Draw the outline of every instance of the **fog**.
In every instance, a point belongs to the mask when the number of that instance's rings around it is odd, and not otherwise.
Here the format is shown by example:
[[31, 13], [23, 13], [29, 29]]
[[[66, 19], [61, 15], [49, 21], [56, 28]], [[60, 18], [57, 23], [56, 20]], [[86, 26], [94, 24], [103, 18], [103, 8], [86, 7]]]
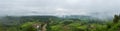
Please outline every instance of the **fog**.
[[120, 1], [119, 3], [120, 0], [0, 0], [0, 14], [1, 16], [8, 15], [16, 16], [29, 15], [60, 15], [58, 16], [67, 15], [82, 15], [97, 16], [113, 16], [115, 14], [119, 14], [120, 12]]

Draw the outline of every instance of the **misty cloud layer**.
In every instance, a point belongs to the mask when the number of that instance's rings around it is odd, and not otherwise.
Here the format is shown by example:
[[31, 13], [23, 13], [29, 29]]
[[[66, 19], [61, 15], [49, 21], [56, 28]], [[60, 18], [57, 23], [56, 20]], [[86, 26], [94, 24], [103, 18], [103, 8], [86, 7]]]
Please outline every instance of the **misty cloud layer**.
[[89, 15], [104, 16], [113, 16], [115, 14], [119, 14], [120, 12], [120, 0], [0, 0], [0, 15]]

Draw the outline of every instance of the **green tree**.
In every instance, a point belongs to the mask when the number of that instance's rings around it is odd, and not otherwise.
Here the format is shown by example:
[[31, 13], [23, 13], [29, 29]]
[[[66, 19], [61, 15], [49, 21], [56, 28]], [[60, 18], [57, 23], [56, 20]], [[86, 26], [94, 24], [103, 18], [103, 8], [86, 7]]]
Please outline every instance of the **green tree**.
[[119, 19], [120, 21], [120, 16], [116, 15], [114, 15], [113, 23], [114, 21], [114, 23], [118, 23]]

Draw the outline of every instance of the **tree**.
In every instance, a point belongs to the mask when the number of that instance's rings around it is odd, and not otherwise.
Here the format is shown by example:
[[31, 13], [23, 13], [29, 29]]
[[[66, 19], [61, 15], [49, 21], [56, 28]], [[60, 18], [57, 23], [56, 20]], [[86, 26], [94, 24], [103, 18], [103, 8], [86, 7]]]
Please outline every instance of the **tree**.
[[120, 19], [120, 16], [116, 15], [114, 15], [113, 23], [118, 23]]

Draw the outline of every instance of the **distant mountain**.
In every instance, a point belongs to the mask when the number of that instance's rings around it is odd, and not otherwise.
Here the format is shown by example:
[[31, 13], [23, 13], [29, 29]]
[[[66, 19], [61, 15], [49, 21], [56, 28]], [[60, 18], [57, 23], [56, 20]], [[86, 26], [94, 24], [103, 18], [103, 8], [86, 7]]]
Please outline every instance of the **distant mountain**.
[[15, 25], [19, 25], [26, 22], [38, 21], [41, 22], [51, 22], [49, 21], [50, 19], [53, 20], [58, 19], [59, 21], [59, 18], [55, 16], [4, 16], [6, 17], [2, 17], [0, 20], [0, 24], [7, 25], [5, 26], [9, 26], [12, 25], [10, 26]]
[[83, 15], [71, 15], [67, 16], [64, 16], [64, 18], [92, 18], [94, 17]]
[[61, 18], [72, 18], [76, 19], [74, 18], [79, 19], [95, 19], [106, 20], [112, 20], [114, 18], [112, 17], [104, 17], [102, 18], [101, 16], [101, 18], [98, 16], [99, 17], [95, 16], [97, 17], [93, 16], [81, 15], [65, 15]]
[[[15, 25], [19, 25], [26, 22], [38, 21], [39, 22], [50, 22], [50, 20], [55, 21], [63, 21], [65, 19], [80, 19], [82, 21], [86, 21], [91, 23], [95, 22], [99, 22], [104, 21], [106, 20], [102, 20], [96, 17], [89, 16], [83, 15], [65, 15], [61, 17], [57, 16], [7, 16], [0, 18], [0, 24], [6, 25], [7, 26], [8, 26], [12, 25], [10, 26]], [[105, 19], [107, 20], [111, 20], [111, 18], [109, 19]]]
[[66, 19], [78, 19], [84, 22], [91, 23], [103, 23], [108, 21], [112, 21], [113, 18], [111, 17], [107, 18], [109, 17], [105, 18], [101, 18], [103, 19], [96, 17], [92, 16], [80, 15], [73, 15], [65, 16], [64, 14], [63, 18]]

